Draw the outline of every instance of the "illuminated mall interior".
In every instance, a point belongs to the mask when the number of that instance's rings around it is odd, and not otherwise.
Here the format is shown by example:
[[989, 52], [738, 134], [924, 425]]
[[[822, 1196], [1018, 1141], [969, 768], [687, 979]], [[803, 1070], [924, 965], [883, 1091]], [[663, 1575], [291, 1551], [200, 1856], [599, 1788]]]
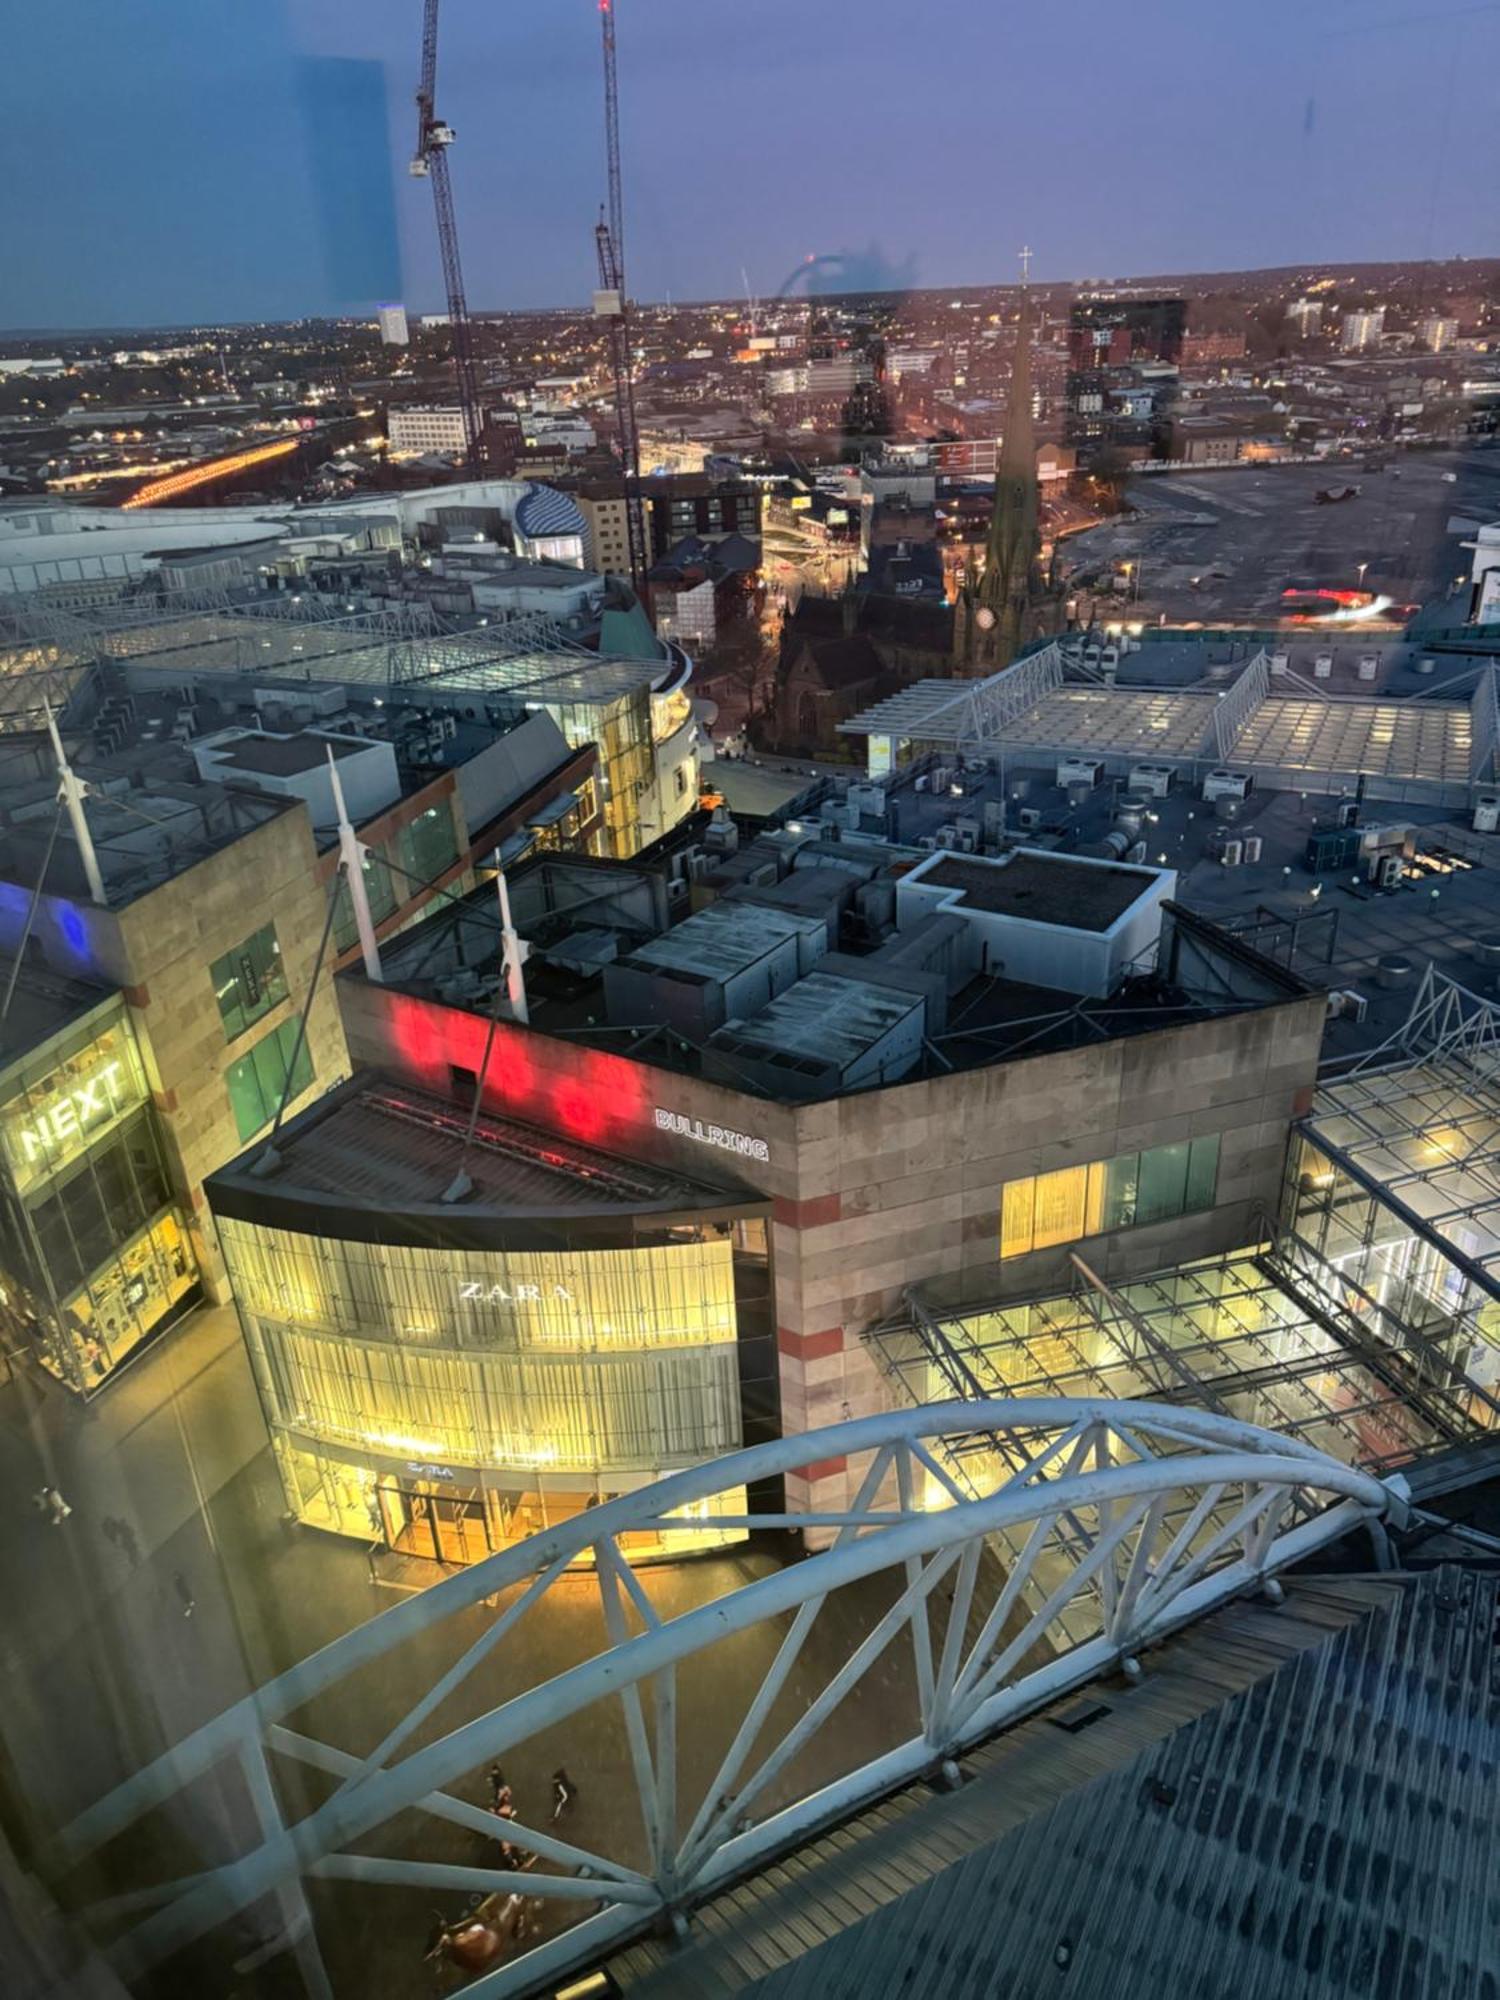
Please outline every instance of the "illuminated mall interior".
[[[488, 1115], [478, 1115], [365, 1075], [287, 1126], [270, 1169], [252, 1152], [207, 1183], [290, 1513], [308, 1525], [382, 1544], [402, 1555], [465, 1564], [672, 1471], [779, 1434], [765, 1202], [751, 1191], [696, 1182]], [[775, 1504], [777, 1496], [739, 1493], [714, 1501], [727, 1516]], [[637, 1559], [674, 1553], [670, 1530], [629, 1550]]]

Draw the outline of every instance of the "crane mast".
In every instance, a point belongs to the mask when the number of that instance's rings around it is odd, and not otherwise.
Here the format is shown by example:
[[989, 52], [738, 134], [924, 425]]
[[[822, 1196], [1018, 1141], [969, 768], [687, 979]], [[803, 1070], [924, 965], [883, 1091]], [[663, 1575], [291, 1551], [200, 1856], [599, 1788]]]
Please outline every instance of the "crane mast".
[[629, 319], [623, 252], [623, 207], [613, 0], [599, 0], [604, 72], [607, 205], [595, 230], [600, 290], [595, 294], [595, 314], [606, 321], [615, 396], [618, 447], [625, 480], [627, 535], [632, 584], [644, 603], [647, 599], [645, 538], [639, 493], [639, 445], [634, 406]]
[[453, 128], [435, 114], [435, 98], [439, 0], [424, 0], [420, 83], [416, 96], [419, 140], [409, 168], [412, 175], [431, 179], [459, 403], [465, 439], [465, 459], [470, 470], [479, 471], [482, 464], [480, 399], [472, 329], [464, 289], [447, 153], [455, 137]]

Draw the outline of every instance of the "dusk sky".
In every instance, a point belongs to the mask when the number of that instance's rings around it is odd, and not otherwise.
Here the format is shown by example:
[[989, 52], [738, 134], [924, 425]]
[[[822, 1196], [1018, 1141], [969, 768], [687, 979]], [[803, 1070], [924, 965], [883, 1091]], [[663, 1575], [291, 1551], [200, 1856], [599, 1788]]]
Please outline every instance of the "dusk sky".
[[[618, 0], [629, 275], [639, 298], [697, 298], [773, 290], [808, 252], [853, 252], [863, 281], [941, 285], [1013, 279], [1020, 243], [1035, 245], [1034, 274], [1060, 278], [1342, 260], [1500, 254], [1500, 136], [1491, 95], [1500, 64], [1500, 4], [1405, 6], [1401, 0], [1149, 0], [1127, 11], [1114, 0], [924, 0]], [[7, 11], [0, 89], [0, 326], [160, 324], [366, 310], [385, 296], [431, 311], [442, 304], [429, 189], [409, 176], [420, 0], [52, 0]], [[593, 284], [593, 227], [604, 185], [596, 0], [445, 0], [438, 106], [460, 134], [452, 162], [470, 305], [477, 310], [581, 301]]]

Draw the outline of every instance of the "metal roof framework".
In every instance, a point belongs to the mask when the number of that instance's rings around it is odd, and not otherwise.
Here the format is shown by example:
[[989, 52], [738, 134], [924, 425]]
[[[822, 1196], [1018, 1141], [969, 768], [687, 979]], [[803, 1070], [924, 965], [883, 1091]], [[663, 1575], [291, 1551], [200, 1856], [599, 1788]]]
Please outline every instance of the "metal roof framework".
[[[256, 1830], [232, 1861], [117, 1895], [90, 1915], [127, 1983], [273, 1895], [308, 1993], [333, 2000], [304, 1886], [305, 1879], [550, 1900], [590, 1913], [469, 1984], [471, 2000], [502, 2000], [536, 1990], [795, 1846], [812, 1831], [956, 1757], [966, 1746], [1110, 1669], [1136, 1673], [1143, 1646], [1251, 1588], [1277, 1590], [1275, 1572], [1359, 1528], [1407, 1518], [1405, 1487], [1347, 1467], [1304, 1444], [1213, 1413], [1094, 1399], [992, 1400], [883, 1413], [753, 1447], [606, 1503], [410, 1596], [233, 1705], [84, 1812], [57, 1836], [55, 1861], [76, 1863], [227, 1763], [243, 1777]], [[506, 1838], [541, 1864], [525, 1873], [361, 1852], [366, 1837], [409, 1808], [496, 1838], [494, 1817], [452, 1790], [490, 1762], [555, 1733], [598, 1703], [620, 1722], [602, 1736], [620, 1768], [591, 1771], [591, 1782], [635, 1789], [642, 1833], [623, 1854], [587, 1848], [553, 1827], [508, 1821]], [[628, 1565], [623, 1537], [644, 1527], [690, 1536], [700, 1508], [712, 1530], [735, 1525], [829, 1531], [829, 1546], [677, 1615], [662, 1616]], [[380, 1681], [363, 1670], [489, 1598], [505, 1606], [363, 1756], [305, 1734], [287, 1720], [356, 1674], [355, 1711]], [[609, 1648], [496, 1704], [490, 1664], [510, 1633], [561, 1581], [576, 1606], [576, 1560], [592, 1560]], [[682, 1802], [683, 1736], [718, 1642], [791, 1613], [764, 1674], [729, 1720], [738, 1727], [695, 1804]], [[863, 1761], [828, 1778], [823, 1724], [893, 1645], [912, 1649], [913, 1671], [883, 1743], [860, 1739]], [[718, 1515], [703, 1504], [764, 1479], [856, 1454], [867, 1468], [847, 1505], [783, 1515]], [[889, 1604], [821, 1686], [810, 1686], [802, 1649], [825, 1604], [843, 1585], [879, 1577]], [[1020, 1461], [992, 1492], [967, 1493], [932, 1453], [932, 1440], [974, 1429], [1015, 1439]], [[271, 1772], [275, 1755], [338, 1781], [288, 1825]], [[428, 1724], [463, 1691], [477, 1712], [432, 1736]], [[1019, 1551], [1008, 1570], [981, 1559], [997, 1534]], [[1064, 1618], [1086, 1592], [1091, 1612], [1082, 1638]]]
[[115, 660], [166, 673], [218, 672], [371, 686], [471, 690], [481, 696], [604, 705], [652, 687], [675, 667], [673, 661], [599, 657], [541, 612], [522, 613], [458, 632], [424, 605], [401, 600], [373, 605], [313, 592], [239, 595], [226, 591], [205, 591], [164, 603], [105, 606], [84, 614], [40, 606], [5, 614], [0, 626], [0, 727], [35, 728], [44, 697], [61, 707], [94, 668]]
[[953, 746], [957, 751], [978, 750], [1009, 733], [1011, 726], [1047, 695], [1064, 686], [1064, 663], [1061, 649], [1055, 641], [983, 680], [925, 679], [837, 726], [839, 733], [855, 735], [886, 734], [898, 739]]
[[1257, 652], [1227, 689], [1102, 685], [1065, 679], [1062, 651], [1055, 642], [983, 681], [924, 680], [838, 725], [843, 735], [875, 735], [964, 753], [1000, 746], [1010, 753], [1158, 759], [1196, 766], [1209, 761], [1251, 768], [1286, 786], [1331, 779], [1342, 786], [1365, 774], [1378, 796], [1466, 799], [1472, 786], [1493, 781], [1500, 766], [1500, 669], [1481, 672], [1469, 702], [1326, 695], [1309, 684], [1295, 693], [1272, 691], [1267, 652]]
[[1321, 1153], [1400, 1205], [1416, 1226], [1500, 1301], [1500, 1005], [1468, 991], [1429, 964], [1407, 1019], [1393, 1036], [1344, 1073], [1321, 1082], [1315, 1106], [1301, 1128]]

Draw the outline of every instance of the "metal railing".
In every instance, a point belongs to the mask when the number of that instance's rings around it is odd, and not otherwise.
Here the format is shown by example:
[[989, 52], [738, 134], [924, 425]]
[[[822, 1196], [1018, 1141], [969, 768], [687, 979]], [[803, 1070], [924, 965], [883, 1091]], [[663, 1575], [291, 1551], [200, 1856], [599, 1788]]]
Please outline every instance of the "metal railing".
[[[100, 1936], [118, 1930], [108, 1956], [129, 1981], [270, 1897], [309, 1994], [331, 1996], [303, 1886], [308, 1878], [549, 1899], [581, 1920], [484, 1974], [465, 1989], [469, 2000], [501, 2000], [582, 1966], [665, 1917], [679, 1920], [710, 1892], [901, 1785], [949, 1764], [964, 1747], [1114, 1666], [1133, 1670], [1140, 1649], [1360, 1525], [1404, 1515], [1405, 1488], [1342, 1465], [1309, 1446], [1212, 1413], [1145, 1403], [1047, 1399], [945, 1403], [864, 1418], [746, 1450], [603, 1505], [404, 1600], [243, 1699], [84, 1812], [58, 1837], [54, 1861], [74, 1864], [229, 1763], [242, 1775], [253, 1815], [254, 1843], [224, 1866], [113, 1897], [89, 1915]], [[630, 1857], [592, 1850], [549, 1828], [509, 1821], [505, 1837], [534, 1861], [526, 1872], [381, 1857], [358, 1849], [394, 1815], [411, 1808], [495, 1839], [495, 1818], [449, 1788], [601, 1701], [620, 1704], [622, 1783], [635, 1788], [643, 1837]], [[690, 1534], [695, 1507], [713, 1496], [843, 1457], [860, 1464], [850, 1499], [801, 1513], [708, 1516], [704, 1530], [784, 1528], [832, 1537], [828, 1547], [673, 1616], [661, 1615], [622, 1553], [622, 1537], [643, 1528]], [[382, 1658], [501, 1592], [513, 1592], [482, 1631], [364, 1756], [288, 1727], [288, 1717]], [[683, 1676], [717, 1643], [770, 1620], [785, 1621], [770, 1663], [733, 1715], [730, 1747], [710, 1760], [707, 1783], [687, 1784], [693, 1739], [678, 1699]], [[511, 1635], [571, 1570], [568, 1590], [598, 1589], [607, 1649], [497, 1704], [487, 1695]], [[890, 1727], [861, 1764], [830, 1781], [809, 1781], [808, 1747], [877, 1661], [897, 1646], [911, 1655], [905, 1694], [880, 1693]], [[807, 1641], [834, 1592], [870, 1578], [890, 1578], [881, 1605], [835, 1669], [809, 1675]], [[1021, 1442], [993, 1492], [965, 1491], [929, 1446], [968, 1431]], [[285, 1757], [337, 1780], [333, 1793], [289, 1825], [278, 1798], [271, 1759]], [[466, 1685], [479, 1712], [430, 1739], [428, 1723]], [[998, 1534], [1013, 1554], [1006, 1565], [980, 1560]], [[736, 1700], [729, 1676], [715, 1700]], [[591, 1554], [592, 1577], [572, 1566]]]

